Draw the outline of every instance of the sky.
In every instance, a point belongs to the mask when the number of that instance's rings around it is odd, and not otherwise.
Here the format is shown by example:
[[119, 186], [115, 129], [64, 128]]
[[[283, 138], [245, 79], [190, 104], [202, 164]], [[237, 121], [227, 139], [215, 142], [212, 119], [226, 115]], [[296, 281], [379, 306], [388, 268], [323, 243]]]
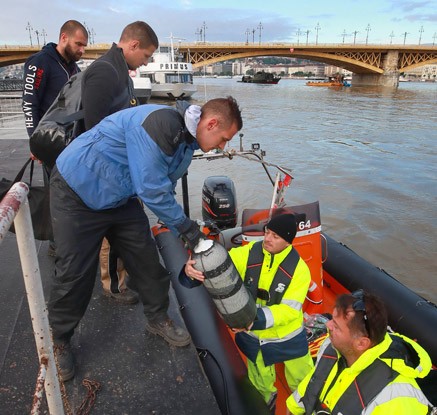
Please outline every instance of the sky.
[[270, 42], [311, 43], [354, 43], [384, 44], [419, 44], [437, 44], [437, 0], [355, 0], [337, 1], [315, 0], [304, 1], [282, 0], [169, 0], [165, 1], [147, 0], [48, 0], [41, 1], [28, 0], [4, 0], [0, 20], [0, 45], [30, 45], [31, 37], [33, 45], [41, 44], [49, 41], [57, 42], [61, 25], [67, 20], [74, 19], [84, 23], [91, 33], [91, 44], [117, 42], [124, 27], [133, 21], [142, 20], [150, 24], [157, 34], [161, 43], [169, 42], [170, 34], [184, 42]]

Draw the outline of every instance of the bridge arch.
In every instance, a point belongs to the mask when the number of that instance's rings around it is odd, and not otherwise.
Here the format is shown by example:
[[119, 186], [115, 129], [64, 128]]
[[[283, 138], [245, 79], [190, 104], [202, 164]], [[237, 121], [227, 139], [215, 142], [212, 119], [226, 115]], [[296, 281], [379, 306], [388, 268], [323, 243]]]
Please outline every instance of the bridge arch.
[[338, 54], [319, 52], [314, 52], [300, 51], [295, 53], [285, 50], [267, 50], [260, 52], [255, 51], [245, 52], [238, 52], [234, 53], [230, 52], [210, 52], [209, 54], [200, 56], [196, 55], [192, 56], [191, 52], [187, 52], [186, 59], [192, 62], [194, 68], [199, 68], [203, 66], [234, 59], [240, 59], [264, 56], [279, 56], [293, 58], [300, 58], [325, 63], [343, 68], [355, 73], [369, 73], [380, 74], [384, 72], [381, 66], [381, 55], [373, 53], [360, 53]]
[[233, 59], [238, 59], [261, 56], [282, 56], [300, 58], [321, 62], [344, 68], [353, 72], [353, 85], [372, 85], [397, 86], [399, 81], [399, 74], [407, 70], [437, 62], [437, 47], [426, 45], [361, 45], [331, 44], [313, 45], [277, 44], [245, 45], [241, 44], [204, 44], [187, 44], [179, 46], [179, 51], [183, 53], [187, 61], [191, 62], [195, 68], [210, 64]]
[[437, 64], [437, 52], [433, 53], [417, 53], [411, 52], [409, 53], [401, 53], [399, 57], [399, 70], [402, 72], [408, 71], [428, 64]]
[[[437, 46], [421, 45], [363, 45], [341, 44], [312, 44], [306, 45], [298, 44], [272, 43], [260, 44], [195, 42], [197, 43], [181, 43], [178, 47], [179, 52], [185, 56], [185, 60], [191, 62], [195, 68], [227, 60], [263, 56], [282, 56], [300, 58], [321, 62], [344, 68], [354, 73], [353, 79], [354, 85], [374, 85], [397, 86], [399, 73], [428, 64], [437, 63]], [[38, 51], [38, 47], [20, 46], [22, 47], [6, 46], [0, 48], [0, 66], [5, 66], [17, 63], [22, 63], [32, 54]], [[107, 44], [87, 46], [83, 59], [96, 59], [107, 51], [111, 45]]]

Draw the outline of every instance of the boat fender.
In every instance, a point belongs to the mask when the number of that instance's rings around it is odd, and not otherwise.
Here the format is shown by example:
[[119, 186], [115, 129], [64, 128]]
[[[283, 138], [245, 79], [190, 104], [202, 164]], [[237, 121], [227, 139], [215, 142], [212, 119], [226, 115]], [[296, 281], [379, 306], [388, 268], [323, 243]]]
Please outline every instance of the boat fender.
[[308, 314], [314, 314], [318, 312], [320, 306], [323, 302], [323, 291], [315, 281], [311, 280], [310, 286], [307, 293], [306, 300], [304, 304], [304, 311]]
[[255, 301], [251, 294], [247, 290], [227, 251], [221, 244], [209, 239], [204, 239], [196, 246], [192, 255], [192, 259], [195, 260], [194, 268], [203, 272], [205, 279], [203, 284], [211, 297], [220, 315], [229, 327], [238, 329], [247, 328], [255, 319], [257, 313]]

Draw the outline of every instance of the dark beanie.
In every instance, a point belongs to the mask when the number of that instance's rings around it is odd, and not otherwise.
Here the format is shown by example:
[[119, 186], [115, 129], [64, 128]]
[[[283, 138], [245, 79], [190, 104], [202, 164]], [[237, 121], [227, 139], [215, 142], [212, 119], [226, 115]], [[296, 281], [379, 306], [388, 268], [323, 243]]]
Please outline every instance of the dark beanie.
[[286, 241], [291, 244], [296, 234], [297, 228], [295, 215], [291, 214], [282, 214], [273, 217], [266, 226], [269, 229], [274, 232]]

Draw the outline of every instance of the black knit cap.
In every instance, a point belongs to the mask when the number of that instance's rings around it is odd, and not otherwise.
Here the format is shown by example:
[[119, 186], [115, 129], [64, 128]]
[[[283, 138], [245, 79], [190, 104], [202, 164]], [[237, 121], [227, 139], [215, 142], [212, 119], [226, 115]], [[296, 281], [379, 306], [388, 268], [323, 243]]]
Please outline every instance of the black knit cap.
[[293, 214], [279, 214], [281, 215], [274, 216], [269, 222], [266, 226], [269, 229], [274, 232], [286, 241], [291, 244], [296, 234], [297, 230], [296, 219]]

